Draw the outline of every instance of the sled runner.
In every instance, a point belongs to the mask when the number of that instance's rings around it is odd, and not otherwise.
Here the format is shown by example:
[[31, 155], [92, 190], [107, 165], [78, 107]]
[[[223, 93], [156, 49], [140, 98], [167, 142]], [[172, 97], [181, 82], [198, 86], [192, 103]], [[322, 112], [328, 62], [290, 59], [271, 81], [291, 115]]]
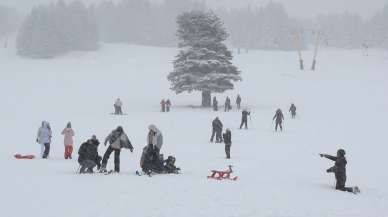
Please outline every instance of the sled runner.
[[33, 155], [26, 155], [16, 154], [13, 156], [17, 159], [33, 159], [36, 157]]
[[232, 165], [229, 165], [229, 168], [227, 170], [223, 171], [211, 170], [211, 175], [206, 177], [209, 179], [224, 180], [231, 180], [236, 181], [238, 177], [236, 176], [232, 178], [231, 175], [232, 172], [233, 174]]

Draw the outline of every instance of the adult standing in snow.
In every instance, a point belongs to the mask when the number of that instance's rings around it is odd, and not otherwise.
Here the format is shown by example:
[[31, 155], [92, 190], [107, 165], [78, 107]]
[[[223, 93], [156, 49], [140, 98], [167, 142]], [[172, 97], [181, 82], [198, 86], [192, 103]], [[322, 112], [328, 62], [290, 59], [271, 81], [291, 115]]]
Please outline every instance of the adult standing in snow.
[[218, 111], [218, 102], [215, 96], [213, 98], [213, 109], [214, 111]]
[[350, 192], [355, 193], [359, 193], [360, 191], [358, 187], [350, 188], [352, 187], [345, 187], [346, 179], [346, 167], [347, 161], [345, 157], [345, 150], [341, 149], [340, 148], [337, 152], [337, 157], [326, 154], [320, 154], [321, 157], [324, 157], [333, 161], [335, 161], [335, 165], [327, 170], [328, 173], [334, 173], [335, 175], [336, 181], [336, 185], [335, 189], [338, 190]]
[[219, 118], [217, 116], [212, 122], [212, 133], [211, 137], [210, 142], [213, 142], [214, 138], [215, 135], [216, 137], [216, 143], [221, 143], [222, 141], [222, 135], [223, 125]]
[[128, 137], [121, 126], [119, 126], [109, 134], [106, 138], [104, 143], [105, 147], [108, 142], [109, 142], [109, 146], [104, 154], [101, 167], [100, 172], [107, 172], [106, 168], [108, 160], [112, 152], [114, 152], [114, 171], [118, 173], [120, 172], [120, 153], [122, 148], [130, 149], [131, 152], [133, 152], [133, 147]]
[[232, 143], [232, 139], [231, 132], [229, 128], [228, 127], [223, 135], [223, 139], [225, 144], [225, 148], [226, 158], [229, 159], [230, 159], [230, 152]]
[[100, 169], [100, 164], [101, 158], [98, 154], [98, 145], [100, 144], [96, 136], [94, 134], [91, 139], [88, 140], [82, 144], [81, 145], [78, 152], [79, 156], [78, 161], [81, 167], [80, 169], [80, 173], [93, 173], [93, 169], [97, 164], [97, 169]]
[[114, 104], [115, 112], [114, 114], [117, 115], [123, 115], [122, 108], [123, 103], [122, 102], [119, 97], [118, 99], [117, 97], [117, 99]]
[[168, 99], [167, 98], [166, 105], [166, 112], [170, 112], [171, 105], [172, 105], [170, 100]]
[[165, 99], [162, 99], [161, 103], [160, 101], [161, 108], [161, 112], [166, 112], [166, 103]]
[[242, 117], [240, 127], [241, 130], [244, 125], [245, 125], [245, 129], [248, 129], [248, 117], [250, 114], [251, 113], [246, 110], [248, 109], [244, 109], [242, 112]]
[[226, 97], [224, 108], [225, 113], [226, 112], [229, 112], [231, 109], [231, 101], [229, 97]]
[[292, 103], [289, 109], [289, 112], [291, 113], [291, 117], [293, 120], [296, 116], [296, 106]]
[[282, 123], [284, 119], [284, 116], [280, 108], [278, 109], [277, 110], [273, 118], [274, 121], [275, 119], [276, 127], [275, 125], [275, 129], [277, 132], [278, 126], [279, 126], [282, 132], [283, 129], [282, 124]]
[[148, 126], [149, 131], [147, 137], [147, 145], [153, 147], [155, 150], [157, 154], [159, 154], [163, 144], [163, 137], [161, 131], [154, 125], [152, 124]]
[[50, 146], [52, 135], [52, 133], [51, 128], [49, 123], [45, 121], [43, 121], [41, 126], [38, 131], [36, 140], [41, 146], [41, 156], [43, 159], [47, 159], [49, 155], [50, 150]]
[[236, 100], [237, 109], [240, 110], [241, 108], [241, 102], [242, 100], [240, 95], [238, 93]]
[[65, 148], [64, 157], [66, 159], [72, 159], [73, 146], [74, 144], [73, 138], [75, 134], [73, 128], [72, 130], [71, 122], [69, 122], [66, 127], [62, 132], [61, 134], [64, 135], [64, 144]]

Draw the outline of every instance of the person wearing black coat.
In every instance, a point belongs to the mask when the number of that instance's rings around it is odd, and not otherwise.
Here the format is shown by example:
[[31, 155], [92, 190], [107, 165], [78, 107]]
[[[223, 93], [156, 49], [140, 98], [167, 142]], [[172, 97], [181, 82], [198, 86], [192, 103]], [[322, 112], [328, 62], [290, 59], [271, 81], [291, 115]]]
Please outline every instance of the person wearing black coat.
[[109, 145], [110, 144], [105, 153], [103, 157], [102, 163], [101, 167], [100, 172], [107, 172], [106, 168], [108, 160], [112, 152], [114, 152], [114, 171], [118, 173], [120, 172], [120, 153], [122, 148], [130, 149], [131, 152], [133, 152], [133, 147], [128, 137], [121, 126], [119, 126], [109, 134], [106, 138], [104, 143], [105, 147], [109, 141]]
[[242, 100], [240, 95], [238, 93], [236, 100], [237, 109], [240, 110], [241, 106], [241, 102]]
[[347, 161], [345, 157], [345, 150], [341, 149], [340, 148], [337, 152], [337, 157], [326, 154], [320, 154], [321, 157], [324, 157], [333, 161], [335, 161], [335, 165], [327, 170], [328, 173], [334, 173], [335, 175], [336, 181], [336, 185], [335, 189], [338, 190], [350, 192], [355, 193], [359, 193], [359, 188], [357, 187], [353, 188], [349, 187], [345, 187], [346, 179], [346, 169]]
[[245, 129], [248, 129], [248, 116], [250, 115], [250, 111], [249, 113], [245, 108], [242, 112], [242, 118], [240, 126], [240, 128], [241, 130], [244, 125], [245, 125]]
[[212, 122], [212, 133], [210, 141], [213, 142], [214, 136], [216, 136], [216, 143], [221, 143], [222, 141], [222, 137], [221, 133], [222, 135], [223, 125], [221, 121], [220, 121], [218, 117], [216, 117]]
[[100, 165], [101, 158], [98, 154], [98, 148], [99, 142], [96, 137], [93, 134], [92, 138], [83, 143], [80, 147], [78, 152], [79, 156], [78, 161], [81, 167], [80, 169], [80, 173], [93, 173], [93, 168], [97, 165], [98, 170], [100, 168], [101, 164]]
[[223, 135], [223, 139], [225, 144], [225, 148], [226, 158], [229, 159], [230, 159], [230, 153], [232, 142], [232, 138], [230, 129], [227, 128], [225, 133]]
[[278, 126], [279, 126], [282, 132], [283, 129], [282, 124], [283, 119], [284, 121], [284, 116], [281, 110], [282, 109], [277, 109], [277, 110], [273, 118], [274, 121], [275, 119], [276, 124], [275, 129], [277, 132]]
[[296, 106], [292, 103], [289, 109], [289, 111], [291, 114], [292, 119], [294, 119], [296, 116]]
[[214, 111], [218, 111], [218, 102], [215, 96], [213, 98], [213, 109]]

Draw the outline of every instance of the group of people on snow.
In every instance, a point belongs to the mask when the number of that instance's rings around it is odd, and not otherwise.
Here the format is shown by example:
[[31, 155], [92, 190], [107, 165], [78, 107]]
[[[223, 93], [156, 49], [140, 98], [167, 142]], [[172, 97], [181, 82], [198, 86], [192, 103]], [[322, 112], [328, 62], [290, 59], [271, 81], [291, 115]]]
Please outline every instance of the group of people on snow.
[[[224, 107], [224, 112], [230, 112], [228, 111], [232, 110], [231, 99], [227, 96], [225, 100]], [[214, 96], [212, 100], [212, 106], [214, 111], [218, 111], [218, 101], [216, 97]], [[240, 95], [238, 94], [236, 98], [236, 106], [239, 111], [241, 108], [241, 102], [242, 100]]]
[[160, 103], [161, 107], [161, 112], [170, 112], [171, 106], [172, 105], [170, 100], [168, 98], [167, 100], [163, 99], [162, 100]]

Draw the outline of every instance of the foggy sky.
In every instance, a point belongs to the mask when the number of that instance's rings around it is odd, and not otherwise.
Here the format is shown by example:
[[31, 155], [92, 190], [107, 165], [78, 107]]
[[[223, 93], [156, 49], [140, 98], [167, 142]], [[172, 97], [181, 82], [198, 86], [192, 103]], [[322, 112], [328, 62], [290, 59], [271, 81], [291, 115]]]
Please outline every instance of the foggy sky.
[[[298, 17], [309, 18], [321, 14], [340, 13], [345, 11], [358, 14], [366, 18], [368, 18], [388, 4], [388, 0], [272, 0], [275, 2], [281, 2], [286, 8], [289, 14], [294, 17]], [[269, 0], [205, 0], [211, 7], [224, 7], [228, 8], [241, 7], [247, 5], [255, 5], [259, 6], [271, 1]], [[0, 0], [0, 4], [20, 9], [21, 11], [25, 11], [40, 3], [54, 2], [57, 0]], [[81, 0], [87, 3], [94, 3], [105, 0]], [[121, 0], [112, 0], [116, 2]], [[162, 1], [160, 0], [151, 0], [154, 1]]]

